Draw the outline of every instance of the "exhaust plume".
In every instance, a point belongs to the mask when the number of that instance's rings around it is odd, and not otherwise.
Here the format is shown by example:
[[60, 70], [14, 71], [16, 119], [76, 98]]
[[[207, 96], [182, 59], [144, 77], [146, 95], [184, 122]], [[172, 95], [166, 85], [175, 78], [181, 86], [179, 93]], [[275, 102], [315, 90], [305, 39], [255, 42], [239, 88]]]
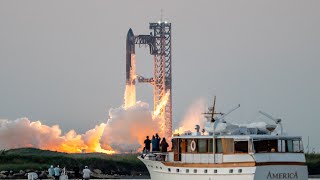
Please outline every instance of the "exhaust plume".
[[188, 109], [186, 114], [179, 124], [179, 128], [178, 128], [174, 130], [174, 134], [182, 134], [186, 131], [195, 129], [195, 125], [200, 125], [200, 128], [204, 128], [206, 121], [202, 113], [205, 111], [206, 105], [205, 105], [206, 103], [204, 99], [203, 98], [199, 98], [201, 99], [196, 100]]

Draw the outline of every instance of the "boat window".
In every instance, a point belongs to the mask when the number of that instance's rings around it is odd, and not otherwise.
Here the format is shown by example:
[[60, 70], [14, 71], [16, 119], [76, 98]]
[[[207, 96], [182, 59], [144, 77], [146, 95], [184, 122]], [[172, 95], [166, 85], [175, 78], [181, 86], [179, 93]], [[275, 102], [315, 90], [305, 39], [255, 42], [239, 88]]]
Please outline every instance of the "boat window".
[[191, 152], [189, 153], [193, 152], [191, 149], [191, 143], [193, 139], [187, 139], [187, 152]]
[[223, 152], [222, 145], [222, 140], [220, 139], [216, 139], [215, 142], [216, 145], [214, 146], [216, 147], [215, 152], [218, 153], [222, 153]]
[[186, 169], [186, 173], [189, 173], [189, 169]]
[[185, 153], [187, 150], [187, 140], [185, 139], [181, 139], [180, 145], [181, 147], [181, 153]]
[[207, 139], [198, 139], [198, 152], [201, 153], [206, 153], [207, 151]]
[[238, 169], [238, 173], [242, 173], [242, 169]]
[[217, 169], [216, 170], [215, 168], [214, 173], [217, 173]]
[[205, 168], [204, 173], [207, 173], [209, 171], [206, 169]]
[[235, 141], [234, 143], [235, 153], [248, 153], [248, 141]]
[[171, 170], [172, 169], [168, 168], [168, 172], [171, 172]]
[[230, 154], [234, 153], [234, 140], [230, 138], [224, 138], [222, 139], [223, 153], [226, 154]]
[[231, 169], [230, 168], [229, 173], [233, 173], [233, 169]]
[[278, 144], [277, 140], [256, 140], [258, 141], [254, 141], [254, 148], [256, 153], [273, 152], [278, 152]]
[[197, 173], [197, 169], [194, 169], [194, 173]]
[[213, 152], [213, 139], [209, 139], [208, 142], [208, 152]]
[[286, 140], [286, 152], [303, 152], [303, 146], [301, 141], [299, 140]]

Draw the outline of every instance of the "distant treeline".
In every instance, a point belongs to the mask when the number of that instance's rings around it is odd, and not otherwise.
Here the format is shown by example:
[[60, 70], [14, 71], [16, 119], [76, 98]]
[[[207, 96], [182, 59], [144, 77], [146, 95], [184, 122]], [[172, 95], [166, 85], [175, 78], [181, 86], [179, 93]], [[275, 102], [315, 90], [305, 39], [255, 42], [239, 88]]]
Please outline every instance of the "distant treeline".
[[312, 153], [310, 154], [306, 154], [306, 159], [308, 167], [309, 175], [320, 175], [320, 154], [316, 154]]
[[9, 171], [18, 172], [21, 170], [46, 170], [52, 165], [59, 165], [61, 168], [66, 167], [67, 170], [71, 170], [75, 167], [84, 168], [84, 166], [89, 166], [90, 169], [99, 169], [105, 174], [132, 175], [137, 173], [148, 174], [147, 169], [141, 161], [137, 159], [138, 154], [129, 154], [109, 155], [101, 153], [72, 154], [63, 153], [45, 150], [41, 150], [33, 148], [22, 148], [20, 149], [4, 150], [0, 151], [0, 171], [4, 170]]
[[[36, 148], [19, 148], [21, 149], [4, 150], [0, 151], [0, 171], [5, 170], [11, 170], [15, 172], [19, 172], [21, 170], [47, 170], [50, 165], [58, 165], [63, 168], [64, 167], [71, 170], [75, 167], [84, 168], [84, 166], [88, 166], [92, 169], [99, 169], [105, 174], [117, 174], [121, 175], [144, 174], [148, 174], [147, 169], [141, 161], [137, 159], [138, 154], [127, 154], [109, 155], [101, 153], [72, 154], [51, 151], [35, 149]], [[308, 167], [309, 175], [320, 174], [320, 154], [306, 154], [306, 158]]]

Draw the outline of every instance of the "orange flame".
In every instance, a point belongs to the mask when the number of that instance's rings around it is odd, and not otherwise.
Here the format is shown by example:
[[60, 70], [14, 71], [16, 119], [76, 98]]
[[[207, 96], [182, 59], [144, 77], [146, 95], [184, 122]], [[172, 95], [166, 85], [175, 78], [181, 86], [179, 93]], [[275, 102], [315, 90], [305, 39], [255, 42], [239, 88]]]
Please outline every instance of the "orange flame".
[[160, 115], [161, 110], [165, 107], [169, 99], [170, 94], [170, 90], [169, 92], [168, 90], [162, 98], [160, 102], [156, 107], [156, 108], [153, 114], [153, 118], [154, 118]]

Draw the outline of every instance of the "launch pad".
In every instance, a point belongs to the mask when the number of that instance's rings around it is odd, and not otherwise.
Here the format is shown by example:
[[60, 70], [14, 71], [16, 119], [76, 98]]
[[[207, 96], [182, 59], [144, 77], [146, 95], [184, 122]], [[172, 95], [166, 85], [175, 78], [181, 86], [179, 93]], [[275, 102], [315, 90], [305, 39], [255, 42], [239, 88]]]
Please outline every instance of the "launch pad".
[[[159, 116], [165, 120], [165, 137], [171, 137], [172, 133], [172, 74], [171, 67], [172, 69], [171, 29], [171, 23], [165, 22], [167, 21], [161, 22], [154, 23], [149, 23], [150, 35], [134, 35], [132, 29], [130, 28], [127, 34], [126, 45], [126, 85], [133, 89], [131, 93], [135, 93], [135, 88], [136, 78], [139, 83], [148, 83], [154, 86], [154, 111], [161, 109], [160, 110]], [[153, 55], [154, 61], [154, 77], [148, 78], [141, 76], [137, 76], [135, 70], [135, 44], [141, 45], [145, 45], [149, 46], [150, 51], [150, 55]], [[165, 104], [162, 104], [164, 98], [167, 98]]]

